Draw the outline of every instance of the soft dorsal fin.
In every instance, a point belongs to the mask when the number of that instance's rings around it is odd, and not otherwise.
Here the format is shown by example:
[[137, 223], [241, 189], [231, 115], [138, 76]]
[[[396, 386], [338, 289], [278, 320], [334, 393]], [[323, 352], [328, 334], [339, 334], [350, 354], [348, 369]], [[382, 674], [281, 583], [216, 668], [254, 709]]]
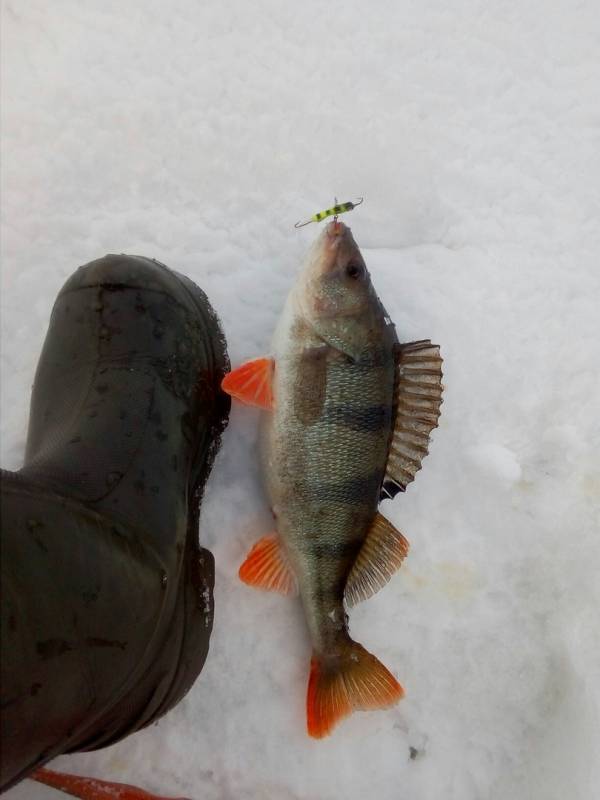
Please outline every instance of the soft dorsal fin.
[[420, 468], [422, 460], [428, 453], [428, 445], [431, 431], [438, 425], [443, 392], [440, 348], [428, 339], [396, 346], [396, 375], [394, 401], [394, 428], [391, 439], [386, 470], [379, 499], [392, 498], [399, 492], [404, 491]]
[[226, 393], [246, 404], [269, 410], [273, 408], [272, 378], [274, 366], [274, 360], [269, 357], [260, 357], [246, 362], [229, 373], [222, 380], [221, 387]]
[[296, 578], [289, 563], [278, 534], [270, 534], [258, 540], [249, 553], [239, 570], [239, 576], [242, 581], [255, 587], [269, 591], [275, 591], [285, 595], [295, 595], [298, 591]]
[[378, 511], [370, 529], [347, 579], [345, 590], [345, 599], [348, 606], [352, 606], [361, 601], [369, 598], [385, 585], [399, 568], [409, 549], [409, 544], [405, 537], [384, 517]]

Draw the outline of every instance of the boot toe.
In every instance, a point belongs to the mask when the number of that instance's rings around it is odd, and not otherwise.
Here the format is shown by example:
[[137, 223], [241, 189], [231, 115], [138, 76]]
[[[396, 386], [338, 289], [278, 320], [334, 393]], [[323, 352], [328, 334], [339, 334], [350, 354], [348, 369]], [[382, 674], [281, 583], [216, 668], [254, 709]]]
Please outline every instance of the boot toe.
[[174, 298], [191, 310], [196, 311], [190, 305], [190, 290], [188, 283], [200, 292], [199, 288], [190, 282], [183, 283], [180, 276], [158, 261], [142, 256], [123, 254], [109, 254], [79, 267], [63, 286], [61, 294], [84, 289], [99, 288], [116, 291], [128, 289], [144, 290], [164, 293]]

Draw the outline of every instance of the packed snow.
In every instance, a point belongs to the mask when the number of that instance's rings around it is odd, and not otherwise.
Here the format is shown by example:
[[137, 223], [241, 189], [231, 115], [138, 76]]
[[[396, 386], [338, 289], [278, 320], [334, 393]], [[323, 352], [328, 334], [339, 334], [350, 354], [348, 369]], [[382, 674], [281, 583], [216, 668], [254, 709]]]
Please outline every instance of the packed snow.
[[[366, 197], [363, 205], [345, 218], [363, 250], [374, 284], [404, 341], [428, 337], [442, 346], [446, 402], [423, 469], [406, 493], [381, 508], [412, 542], [406, 565], [376, 597], [351, 611], [351, 633], [391, 669], [406, 689], [406, 698], [392, 710], [355, 715], [320, 742], [305, 733], [305, 697], [310, 650], [299, 602], [251, 590], [235, 576], [247, 549], [272, 526], [255, 457], [258, 417], [254, 410], [235, 407], [203, 506], [200, 537], [216, 556], [217, 572], [215, 628], [206, 668], [185, 700], [157, 724], [104, 751], [59, 758], [54, 768], [132, 783], [162, 794], [205, 800], [506, 800], [589, 800], [600, 795], [600, 413], [600, 113], [600, 17], [595, 0], [500, 0], [340, 2], [103, 0], [5, 0], [2, 7], [2, 466], [15, 469], [22, 463], [32, 379], [55, 295], [74, 268], [111, 251], [150, 255], [185, 273], [205, 289], [223, 321], [233, 364], [264, 352], [306, 248], [319, 231], [316, 224], [296, 231], [293, 223], [338, 200]], [[5, 794], [7, 800], [59, 800], [56, 791], [26, 781]]]

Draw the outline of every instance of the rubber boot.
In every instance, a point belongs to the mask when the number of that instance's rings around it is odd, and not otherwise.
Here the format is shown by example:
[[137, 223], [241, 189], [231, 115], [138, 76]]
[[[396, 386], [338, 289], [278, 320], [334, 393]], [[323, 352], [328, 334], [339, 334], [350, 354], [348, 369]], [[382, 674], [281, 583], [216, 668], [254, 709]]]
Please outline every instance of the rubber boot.
[[6, 789], [59, 754], [104, 747], [153, 722], [184, 697], [201, 670], [207, 654], [213, 618], [213, 556], [198, 544], [198, 523], [201, 498], [229, 412], [229, 398], [220, 391], [220, 383], [229, 366], [223, 334], [205, 294], [188, 279], [149, 259], [111, 254], [80, 268], [66, 283], [56, 300], [34, 383], [24, 468], [15, 473], [2, 472], [1, 739], [1, 789]]

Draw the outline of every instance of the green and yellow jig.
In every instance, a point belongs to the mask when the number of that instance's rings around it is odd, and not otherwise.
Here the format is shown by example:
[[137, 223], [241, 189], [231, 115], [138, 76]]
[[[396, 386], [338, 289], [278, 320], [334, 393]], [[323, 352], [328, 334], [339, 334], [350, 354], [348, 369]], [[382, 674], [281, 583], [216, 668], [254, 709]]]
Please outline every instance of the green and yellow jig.
[[356, 202], [347, 202], [338, 204], [336, 200], [336, 205], [330, 208], [315, 214], [308, 220], [304, 222], [298, 222], [294, 225], [297, 229], [313, 222], [319, 222], [333, 215], [337, 219], [338, 215], [352, 210], [363, 202], [364, 198], [360, 197]]

